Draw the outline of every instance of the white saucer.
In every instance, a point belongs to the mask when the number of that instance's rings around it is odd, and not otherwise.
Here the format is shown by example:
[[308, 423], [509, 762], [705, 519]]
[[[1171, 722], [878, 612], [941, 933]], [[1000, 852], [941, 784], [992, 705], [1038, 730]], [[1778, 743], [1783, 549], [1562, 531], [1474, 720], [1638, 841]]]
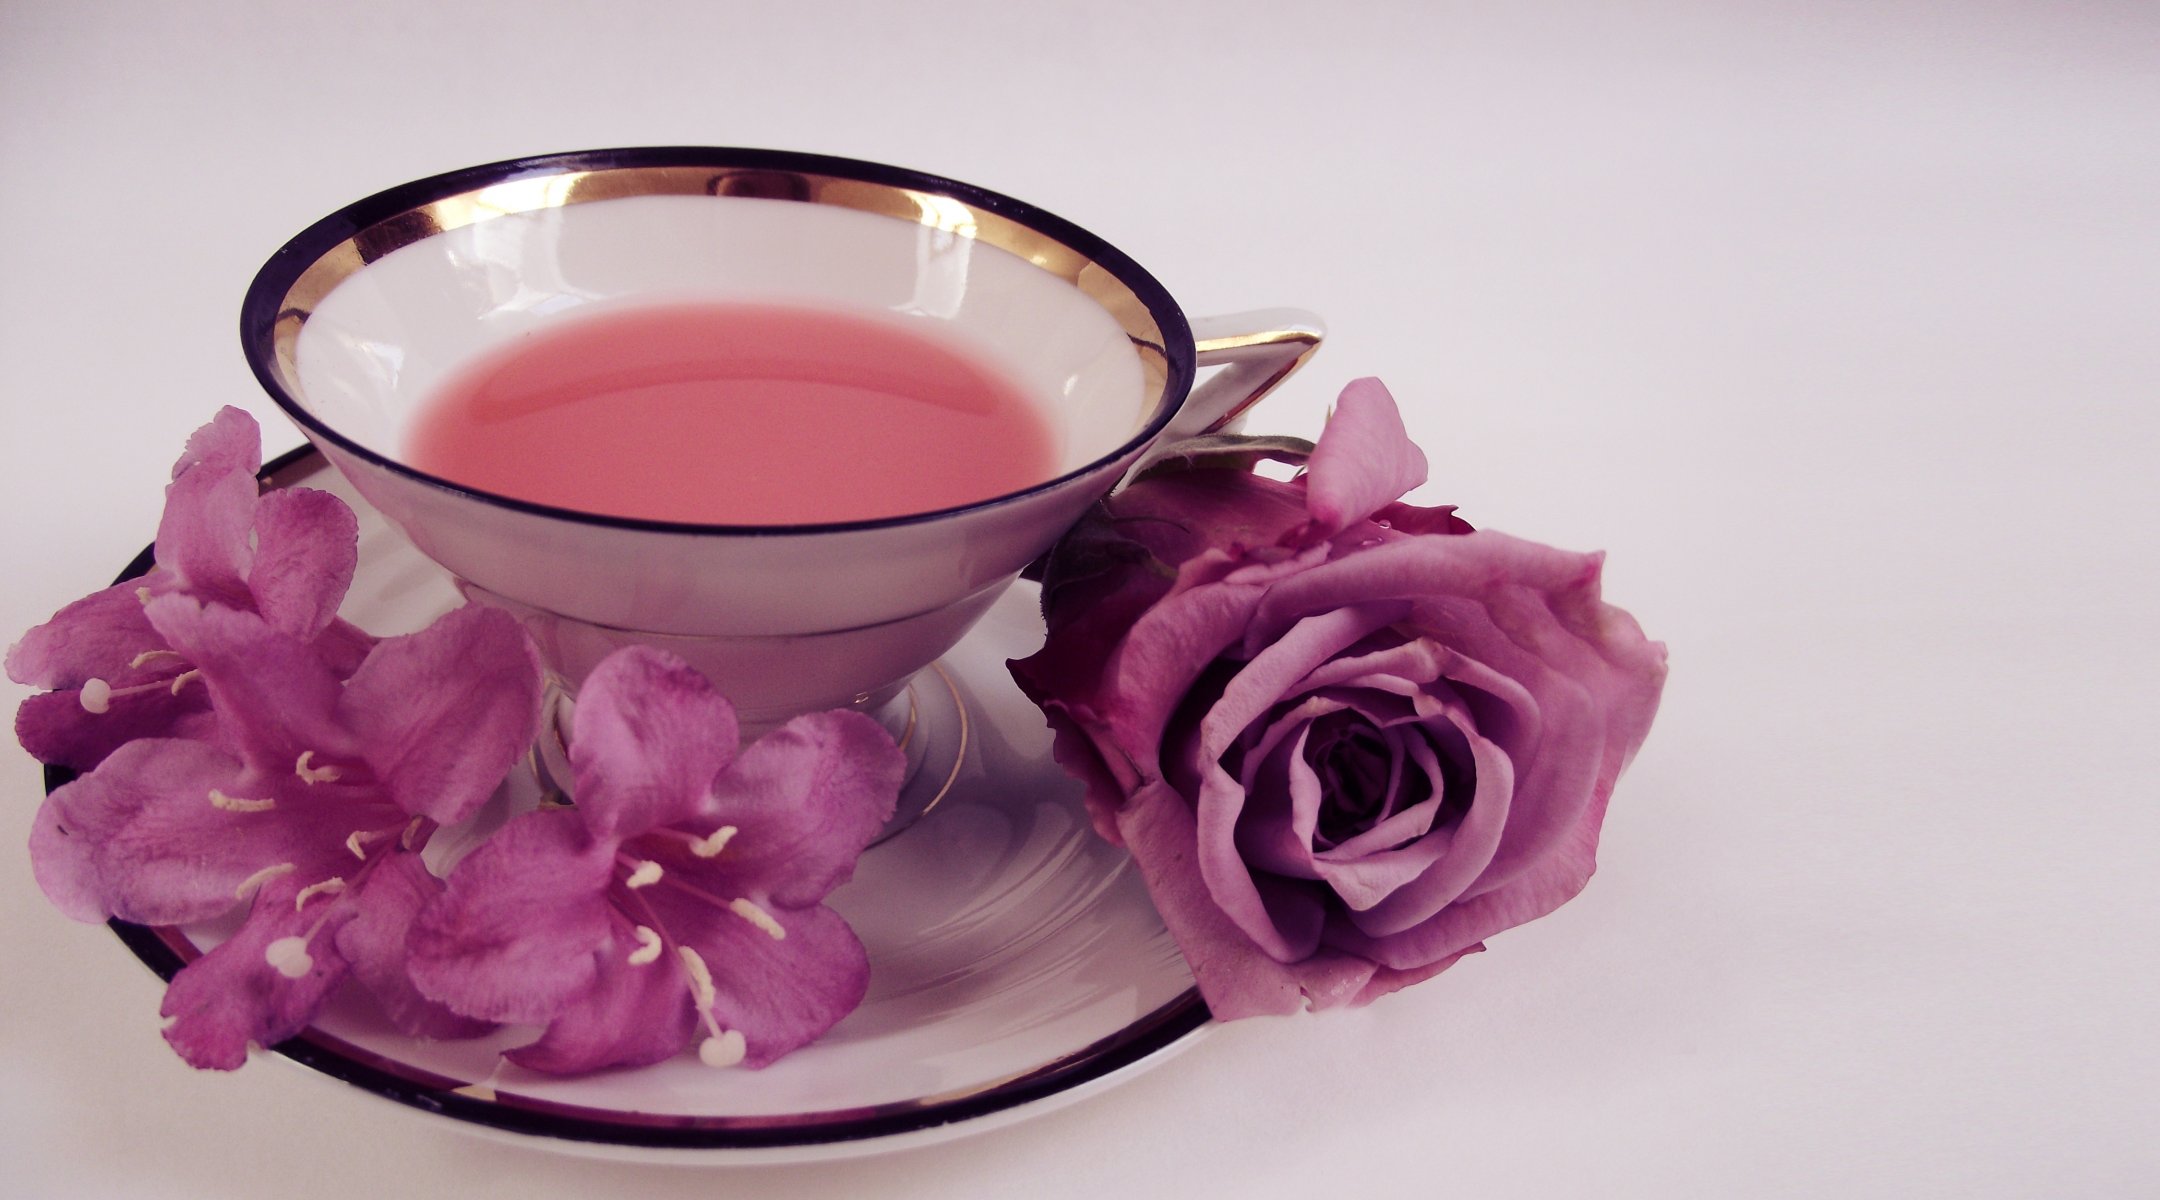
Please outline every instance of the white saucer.
[[[372, 1093], [476, 1133], [593, 1157], [726, 1163], [841, 1158], [948, 1140], [1048, 1111], [1109, 1087], [1172, 1056], [1208, 1027], [1208, 1013], [1126, 856], [1090, 832], [1076, 786], [1050, 759], [1048, 729], [1006, 676], [1005, 660], [1032, 652], [1041, 636], [1036, 589], [1021, 583], [941, 665], [969, 725], [965, 751], [949, 790], [917, 824], [866, 852], [854, 879], [831, 898], [868, 947], [874, 974], [866, 1001], [825, 1038], [762, 1071], [707, 1069], [691, 1054], [645, 1069], [561, 1080], [502, 1064], [497, 1051], [531, 1036], [527, 1030], [469, 1042], [434, 1042], [400, 1036], [362, 1000], [340, 999], [305, 1033], [274, 1052]], [[296, 452], [269, 466], [273, 486], [309, 485], [341, 494], [361, 516], [361, 568], [342, 615], [377, 635], [411, 632], [459, 601], [446, 575], [387, 525], [314, 452]], [[167, 978], [221, 931], [112, 924], [125, 944]]]

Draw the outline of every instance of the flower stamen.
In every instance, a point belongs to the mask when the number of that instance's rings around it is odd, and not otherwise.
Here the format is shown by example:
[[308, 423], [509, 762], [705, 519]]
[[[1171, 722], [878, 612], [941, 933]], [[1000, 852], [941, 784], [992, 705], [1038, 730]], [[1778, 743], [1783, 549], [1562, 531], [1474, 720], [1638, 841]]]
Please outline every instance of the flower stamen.
[[719, 855], [738, 831], [737, 827], [730, 825], [723, 825], [705, 838], [692, 841], [691, 848], [694, 854], [701, 858], [713, 858]]
[[84, 681], [78, 693], [78, 700], [84, 710], [93, 714], [103, 714], [109, 711], [113, 690], [108, 682], [99, 678], [91, 678]]
[[333, 876], [303, 888], [294, 898], [295, 912], [300, 911], [309, 900], [317, 895], [324, 894], [336, 895], [343, 892], [347, 886], [346, 881], [341, 877]]
[[699, 1045], [699, 1057], [706, 1065], [717, 1068], [729, 1067], [741, 1062], [746, 1052], [745, 1039], [739, 1030], [723, 1029], [712, 1011], [717, 1001], [717, 993], [709, 967], [694, 949], [685, 946], [677, 948], [690, 980], [692, 995], [701, 1022], [708, 1031], [708, 1036]]
[[243, 880], [235, 889], [234, 895], [236, 900], [246, 899], [249, 894], [271, 879], [293, 872], [297, 865], [288, 861], [261, 868]]
[[310, 785], [327, 782], [333, 782], [340, 778], [341, 770], [333, 764], [317, 768], [312, 765], [314, 750], [303, 750], [295, 762], [295, 773], [301, 780]]
[[169, 690], [171, 694], [177, 696], [185, 684], [200, 677], [200, 671], [196, 669], [190, 669], [171, 679]]
[[656, 884], [663, 878], [664, 870], [658, 862], [647, 860], [638, 861], [632, 872], [625, 878], [625, 885], [632, 890]]
[[663, 949], [663, 943], [659, 934], [648, 926], [640, 925], [635, 927], [634, 932], [640, 943], [638, 948], [629, 953], [627, 960], [631, 965], [640, 966], [650, 964], [659, 958]]
[[768, 912], [747, 898], [737, 898], [727, 902], [729, 910], [759, 929], [774, 940], [783, 940], [786, 936], [786, 929]]
[[133, 658], [128, 664], [130, 668], [139, 668], [151, 662], [170, 658], [177, 661], [184, 661], [184, 656], [175, 651], [167, 649], [155, 649], [142, 652]]
[[223, 811], [238, 813], [257, 813], [271, 810], [277, 805], [274, 796], [256, 799], [228, 796], [220, 790], [214, 788], [209, 790], [208, 799], [211, 805]]
[[265, 961], [286, 978], [296, 980], [304, 977], [311, 972], [315, 964], [312, 956], [307, 949], [308, 941], [307, 937], [295, 935], [276, 939], [267, 945], [264, 952]]

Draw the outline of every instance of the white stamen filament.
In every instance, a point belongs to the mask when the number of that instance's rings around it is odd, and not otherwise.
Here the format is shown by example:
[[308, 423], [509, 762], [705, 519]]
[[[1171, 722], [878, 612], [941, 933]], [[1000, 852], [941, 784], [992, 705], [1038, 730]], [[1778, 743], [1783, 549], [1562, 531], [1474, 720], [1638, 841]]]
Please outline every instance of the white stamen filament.
[[765, 910], [753, 902], [745, 898], [737, 898], [728, 902], [728, 908], [733, 912], [761, 930], [774, 940], [783, 940], [786, 936], [786, 930]]
[[236, 888], [234, 894], [236, 899], [246, 899], [251, 892], [269, 880], [294, 871], [297, 866], [291, 862], [284, 862], [260, 869], [243, 880]]
[[657, 932], [648, 927], [641, 925], [636, 927], [634, 932], [640, 943], [639, 947], [627, 956], [627, 960], [631, 965], [640, 966], [646, 965], [658, 959], [663, 949], [663, 942]]
[[208, 792], [208, 799], [212, 806], [224, 811], [236, 813], [254, 813], [272, 810], [276, 805], [275, 797], [256, 799], [228, 796], [220, 790], [213, 788]]
[[627, 888], [636, 889], [652, 885], [660, 881], [664, 873], [662, 866], [653, 860], [640, 861], [625, 881]]
[[307, 948], [307, 939], [299, 936], [289, 936], [273, 940], [265, 949], [264, 954], [265, 961], [287, 979], [299, 979], [304, 977], [313, 969], [314, 961]]
[[730, 825], [720, 827], [707, 837], [692, 843], [692, 850], [699, 858], [712, 858], [718, 856], [737, 832], [737, 827]]
[[745, 1051], [744, 1040], [739, 1031], [722, 1029], [712, 1010], [716, 1002], [716, 989], [708, 966], [694, 949], [686, 946], [677, 948], [690, 979], [694, 1003], [701, 1021], [708, 1031], [708, 1037], [700, 1043], [700, 1061], [717, 1068], [731, 1066], [741, 1061]]
[[699, 1057], [706, 1066], [714, 1068], [731, 1068], [743, 1061], [747, 1050], [745, 1037], [739, 1030], [729, 1029], [715, 1036], [709, 1037], [701, 1042], [699, 1048]]
[[184, 685], [190, 681], [200, 677], [200, 670], [190, 669], [177, 676], [170, 683], [170, 693], [177, 696]]
[[333, 895], [344, 892], [347, 885], [344, 878], [333, 876], [302, 889], [295, 897], [294, 902], [296, 912], [303, 908], [307, 901], [320, 894], [329, 894]]
[[694, 1003], [701, 1013], [710, 1021], [710, 1010], [716, 1002], [716, 988], [709, 968], [697, 951], [690, 947], [678, 947], [678, 953], [685, 965], [690, 980]]
[[134, 657], [129, 664], [130, 668], [139, 668], [150, 662], [166, 659], [180, 660], [184, 661], [183, 655], [171, 650], [158, 649], [145, 651]]
[[109, 710], [113, 690], [107, 681], [97, 678], [92, 678], [85, 681], [79, 691], [78, 699], [83, 709], [93, 714], [103, 714]]
[[311, 785], [319, 783], [336, 781], [341, 775], [340, 769], [333, 765], [318, 768], [311, 765], [314, 753], [312, 750], [304, 750], [295, 762], [295, 773], [304, 782]]

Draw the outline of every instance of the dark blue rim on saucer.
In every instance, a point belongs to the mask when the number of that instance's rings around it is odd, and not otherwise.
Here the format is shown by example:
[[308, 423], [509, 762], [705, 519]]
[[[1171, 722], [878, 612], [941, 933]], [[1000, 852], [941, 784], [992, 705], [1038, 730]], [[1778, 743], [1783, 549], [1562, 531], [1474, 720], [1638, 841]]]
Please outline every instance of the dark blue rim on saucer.
[[[787, 536], [901, 526], [1007, 504], [1051, 490], [1133, 453], [1165, 429], [1192, 387], [1196, 354], [1188, 319], [1160, 283], [1115, 247], [1067, 220], [1005, 195], [924, 172], [860, 160], [769, 149], [678, 146], [599, 149], [513, 159], [424, 178], [379, 192], [317, 221], [282, 246], [257, 273], [243, 300], [240, 338], [251, 368], [266, 393], [310, 436], [393, 473], [509, 509], [587, 525], [670, 533]], [[549, 176], [575, 179], [577, 185], [522, 211], [643, 194], [741, 195], [835, 205], [910, 220], [921, 210], [911, 195], [928, 194], [961, 204], [976, 218], [978, 240], [1060, 268], [1055, 271], [1101, 301], [1126, 330], [1158, 397], [1148, 422], [1126, 443], [1071, 472], [1019, 491], [952, 508], [866, 520], [775, 526], [684, 523], [587, 513], [480, 491], [412, 468], [350, 439], [314, 416], [287, 388], [293, 342], [315, 306], [341, 281], [389, 252], [476, 219], [456, 202], [505, 183]]]

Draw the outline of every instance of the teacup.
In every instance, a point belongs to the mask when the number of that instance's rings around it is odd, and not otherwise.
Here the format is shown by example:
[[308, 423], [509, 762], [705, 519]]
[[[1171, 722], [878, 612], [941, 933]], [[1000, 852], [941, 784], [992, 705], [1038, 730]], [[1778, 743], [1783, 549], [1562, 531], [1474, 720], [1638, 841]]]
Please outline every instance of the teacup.
[[[1161, 284], [1106, 242], [1047, 212], [980, 188], [894, 167], [799, 153], [718, 148], [634, 148], [561, 154], [473, 167], [396, 187], [348, 206], [296, 235], [259, 271], [244, 301], [242, 343], [260, 383], [355, 488], [476, 599], [510, 609], [529, 627], [559, 685], [571, 693], [602, 656], [627, 643], [659, 643], [714, 678], [753, 729], [825, 707], [878, 710], [957, 641], [1018, 574], [1159, 445], [1228, 424], [1305, 360], [1321, 336], [1311, 315], [1282, 309], [1189, 323]], [[566, 315], [658, 299], [798, 304], [890, 314], [931, 323], [1024, 385], [1060, 443], [1055, 471], [1028, 488], [940, 511], [804, 525], [704, 525], [586, 513], [489, 493], [417, 470], [405, 448], [417, 411], [459, 365]], [[1225, 367], [1194, 389], [1196, 367]]]

